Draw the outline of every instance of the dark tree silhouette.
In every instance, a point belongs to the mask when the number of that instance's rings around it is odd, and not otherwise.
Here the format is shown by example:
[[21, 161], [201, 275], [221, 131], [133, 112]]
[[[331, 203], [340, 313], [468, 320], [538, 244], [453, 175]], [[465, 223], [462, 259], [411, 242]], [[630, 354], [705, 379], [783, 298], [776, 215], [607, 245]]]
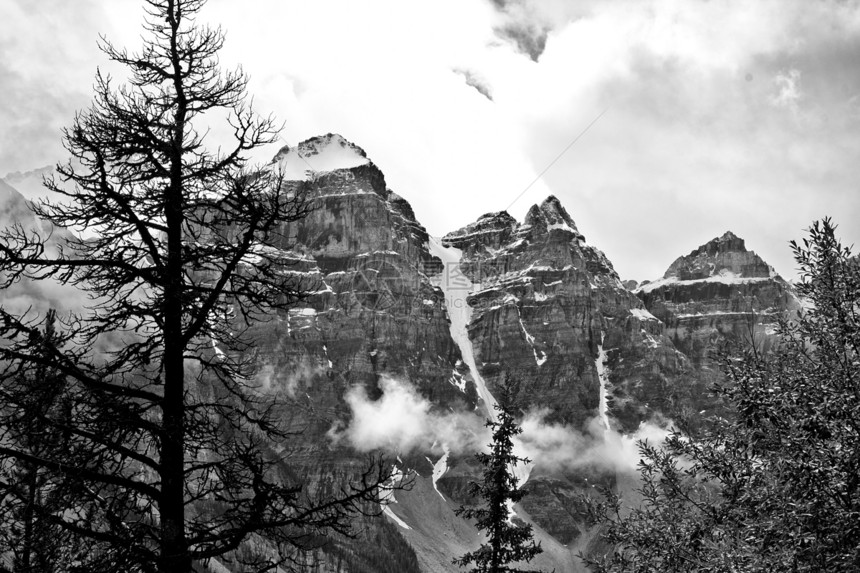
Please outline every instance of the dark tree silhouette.
[[[61, 561], [73, 560], [72, 554], [82, 547], [74, 547], [68, 535], [48, 519], [44, 518], [37, 510], [49, 507], [58, 511], [63, 507], [45, 469], [32, 461], [10, 459], [0, 469], [0, 547], [8, 548], [13, 570], [17, 573], [33, 572], [48, 573], [60, 570], [56, 564]], [[51, 369], [43, 366], [36, 368], [31, 378], [16, 381], [21, 394], [14, 396], [15, 406], [2, 408], [3, 430], [8, 441], [15, 444], [29, 455], [41, 458], [68, 447], [68, 436], [56, 431], [48, 420], [60, 420], [67, 422], [71, 414], [64, 390], [64, 378]], [[48, 311], [42, 336], [31, 341], [36, 352], [47, 350], [56, 340], [54, 311]], [[8, 397], [5, 386], [0, 393], [0, 400]]]
[[[0, 234], [0, 287], [20, 281], [56, 281], [79, 288], [89, 296], [88, 309], [57, 320], [56, 334], [44, 337], [45, 317], [0, 308], [2, 415], [0, 464], [31, 468], [64, 507], [36, 502], [28, 506], [43, 521], [89, 544], [89, 552], [64, 565], [70, 570], [190, 572], [194, 563], [225, 555], [239, 555], [245, 572], [288, 560], [291, 550], [317, 540], [319, 531], [349, 532], [348, 514], [376, 502], [378, 488], [390, 478], [380, 459], [334, 499], [315, 498], [290, 474], [279, 445], [289, 438], [278, 425], [278, 404], [253, 384], [254, 353], [248, 327], [293, 305], [312, 284], [289, 268], [293, 260], [288, 239], [280, 234], [286, 223], [303, 218], [310, 207], [302, 184], [285, 185], [276, 167], [251, 168], [247, 153], [276, 140], [278, 130], [272, 119], [256, 116], [246, 99], [246, 78], [241, 71], [221, 72], [217, 56], [225, 38], [220, 30], [203, 27], [195, 20], [205, 0], [147, 0], [143, 49], [132, 54], [102, 39], [101, 50], [128, 70], [128, 84], [115, 88], [110, 77], [97, 73], [93, 103], [64, 133], [66, 147], [76, 161], [58, 166], [59, 179], [45, 182], [63, 200], [36, 204], [34, 214], [56, 227], [88, 230], [89, 238], [57, 238], [17, 225]], [[34, 449], [7, 434], [33, 391], [42, 392], [39, 372], [47, 370], [59, 381], [71, 415], [40, 413], [43, 423], [64, 440], [64, 448]], [[230, 150], [207, 150], [205, 125], [226, 118], [236, 140]]]
[[522, 432], [514, 417], [515, 411], [514, 399], [519, 385], [506, 378], [495, 408], [498, 412], [498, 421], [488, 419], [485, 425], [493, 430], [489, 453], [478, 452], [475, 457], [484, 468], [481, 482], [470, 482], [470, 495], [485, 500], [482, 507], [461, 507], [454, 511], [458, 516], [476, 520], [476, 527], [485, 533], [487, 540], [480, 548], [454, 559], [453, 563], [461, 567], [474, 566], [470, 571], [486, 573], [520, 572], [510, 564], [529, 561], [543, 551], [539, 544], [534, 543], [532, 525], [524, 523], [513, 523], [509, 514], [511, 505], [520, 501], [528, 492], [517, 487], [519, 481], [512, 469], [518, 464], [531, 463], [528, 459], [515, 456], [513, 452], [513, 438]]
[[834, 225], [827, 219], [813, 224], [807, 239], [791, 244], [802, 276], [796, 292], [808, 302], [797, 321], [781, 323], [781, 343], [764, 355], [754, 345], [724, 360], [728, 380], [715, 389], [733, 409], [731, 419], [717, 418], [693, 431], [674, 433], [662, 447], [641, 443], [642, 504], [627, 508], [615, 494], [592, 508], [604, 525], [603, 536], [613, 551], [588, 558], [592, 570], [603, 573], [651, 571], [679, 572], [766, 571], [781, 572], [860, 571], [860, 349], [860, 262], [836, 238]]

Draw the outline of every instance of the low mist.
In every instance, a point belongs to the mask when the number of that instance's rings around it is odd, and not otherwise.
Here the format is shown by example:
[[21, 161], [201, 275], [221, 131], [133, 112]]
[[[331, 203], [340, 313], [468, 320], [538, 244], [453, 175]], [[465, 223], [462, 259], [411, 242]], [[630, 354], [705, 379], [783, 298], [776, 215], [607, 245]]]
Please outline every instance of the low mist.
[[[384, 450], [394, 454], [406, 454], [416, 450], [441, 453], [445, 447], [453, 454], [464, 455], [486, 450], [491, 438], [482, 413], [478, 411], [440, 411], [407, 382], [384, 376], [379, 383], [383, 394], [375, 401], [370, 399], [363, 387], [354, 387], [347, 392], [346, 399], [352, 413], [349, 424], [336, 424], [329, 433], [329, 438], [338, 443], [345, 442], [358, 451]], [[647, 439], [652, 444], [662, 442], [670, 431], [653, 424], [643, 423], [633, 435], [623, 435], [613, 430], [607, 430], [599, 417], [591, 418], [582, 429], [546, 422], [549, 409], [529, 411], [519, 423], [523, 431], [514, 441], [516, 455], [531, 459], [534, 469], [550, 473], [589, 468], [602, 469], [634, 474], [640, 458], [636, 441]]]
[[441, 452], [444, 444], [452, 453], [466, 453], [478, 451], [490, 437], [488, 429], [484, 427], [484, 419], [475, 412], [458, 411], [440, 412], [410, 384], [383, 375], [380, 384], [383, 394], [377, 401], [371, 401], [363, 387], [353, 387], [344, 395], [352, 414], [351, 421], [344, 427], [335, 426], [328, 434], [335, 442], [346, 441], [356, 450], [365, 451], [380, 449], [396, 453], [408, 453], [415, 450]]

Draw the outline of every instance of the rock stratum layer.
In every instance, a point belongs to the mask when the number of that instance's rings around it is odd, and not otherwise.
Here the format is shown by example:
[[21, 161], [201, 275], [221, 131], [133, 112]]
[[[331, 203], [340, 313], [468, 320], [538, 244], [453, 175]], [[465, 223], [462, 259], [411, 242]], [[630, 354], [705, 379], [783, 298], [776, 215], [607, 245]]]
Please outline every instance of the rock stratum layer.
[[[596, 533], [588, 524], [576, 497], [597, 482], [621, 487], [630, 482], [632, 436], [648, 427], [664, 426], [685, 407], [700, 411], [718, 407], [706, 390], [721, 374], [710, 353], [726, 341], [751, 336], [766, 347], [778, 317], [800, 308], [790, 286], [735, 236], [729, 232], [673, 262], [662, 279], [637, 286], [622, 282], [605, 255], [587, 241], [558, 199], [552, 196], [531, 208], [521, 223], [505, 212], [490, 213], [440, 239], [429, 237], [406, 200], [387, 188], [384, 175], [361, 148], [332, 133], [280, 151], [273, 162], [284, 170], [290, 185], [308, 192], [315, 207], [307, 219], [281, 227], [282, 246], [295, 262], [288, 270], [310, 293], [298, 306], [255, 326], [261, 382], [291, 404], [284, 418], [298, 434], [289, 446], [292, 473], [318, 492], [335, 491], [362, 470], [368, 452], [383, 451], [415, 483], [411, 491], [397, 491], [383, 518], [369, 520], [359, 540], [339, 539], [322, 553], [321, 571], [413, 571], [415, 554], [420, 572], [452, 571], [451, 558], [477, 547], [481, 540], [473, 525], [454, 516], [453, 509], [468, 500], [468, 482], [479, 475], [472, 453], [483, 444], [482, 420], [492, 412], [493, 394], [506, 375], [520, 381], [524, 432], [519, 446], [534, 462], [518, 472], [530, 493], [515, 510], [518, 518], [532, 522], [546, 552], [531, 567], [566, 572], [583, 570], [575, 553], [594, 550]], [[0, 181], [6, 218], [21, 218], [22, 198]], [[374, 428], [362, 427], [362, 411], [376, 415]]]

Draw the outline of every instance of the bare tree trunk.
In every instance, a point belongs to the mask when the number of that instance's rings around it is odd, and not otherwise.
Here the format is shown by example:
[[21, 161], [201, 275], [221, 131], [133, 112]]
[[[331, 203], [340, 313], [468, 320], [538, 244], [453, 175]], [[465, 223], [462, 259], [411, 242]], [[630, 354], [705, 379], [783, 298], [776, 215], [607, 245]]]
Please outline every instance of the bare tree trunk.
[[163, 431], [161, 453], [161, 475], [162, 481], [159, 508], [161, 523], [161, 561], [159, 565], [159, 573], [187, 573], [191, 571], [191, 560], [187, 550], [185, 531], [184, 498], [184, 445], [183, 396], [184, 392], [182, 358], [181, 352], [165, 348], [165, 386], [163, 408]]
[[160, 573], [189, 573], [192, 568], [185, 535], [184, 494], [185, 485], [184, 368], [183, 360], [184, 336], [182, 321], [183, 311], [183, 255], [182, 251], [183, 203], [182, 161], [187, 105], [182, 77], [181, 57], [178, 52], [177, 43], [180, 15], [173, 0], [167, 0], [167, 19], [173, 31], [170, 40], [170, 55], [174, 75], [173, 79], [177, 107], [174, 123], [170, 167], [170, 184], [165, 190], [165, 216], [167, 228], [167, 259], [163, 307], [164, 311], [163, 339], [164, 343], [164, 394], [162, 406], [162, 430], [161, 473], [162, 481], [160, 507], [161, 527], [161, 556]]

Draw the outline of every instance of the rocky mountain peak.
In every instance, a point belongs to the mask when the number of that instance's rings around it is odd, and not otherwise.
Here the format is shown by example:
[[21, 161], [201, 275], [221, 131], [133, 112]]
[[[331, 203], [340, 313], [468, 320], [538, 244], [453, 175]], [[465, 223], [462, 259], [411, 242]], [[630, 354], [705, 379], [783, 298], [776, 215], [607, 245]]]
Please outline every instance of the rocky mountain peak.
[[745, 245], [745, 241], [730, 231], [726, 231], [723, 235], [710, 241], [695, 251], [703, 251], [712, 254], [723, 252], [747, 252]]
[[573, 220], [556, 196], [550, 195], [541, 203], [540, 208], [546, 215], [547, 219], [551, 222], [557, 224], [564, 223], [573, 228], [575, 228], [575, 224]]
[[770, 278], [774, 273], [773, 269], [754, 252], [747, 250], [744, 240], [729, 230], [721, 236], [715, 238], [694, 250], [687, 255], [676, 259], [665, 273], [663, 279], [675, 279], [683, 281], [707, 279], [711, 277], [728, 276], [751, 278]]
[[339, 134], [328, 134], [311, 138], [300, 143], [296, 147], [285, 146], [276, 155], [272, 162], [278, 164], [285, 172], [287, 180], [307, 180], [310, 173], [324, 173], [338, 170], [354, 168], [371, 163], [363, 149], [347, 140]]
[[533, 205], [526, 215], [524, 225], [532, 227], [542, 232], [547, 232], [555, 229], [559, 229], [573, 233], [582, 239], [585, 239], [579, 232], [574, 222], [557, 197], [550, 195], [539, 205]]
[[[0, 180], [11, 186], [28, 200], [33, 201], [40, 199], [48, 198], [54, 200], [62, 200], [44, 186], [43, 180], [54, 175], [54, 166], [50, 165], [24, 172], [18, 171], [9, 173]], [[58, 178], [54, 181], [64, 186], [68, 185], [63, 183], [62, 178]], [[75, 169], [79, 168], [80, 164], [73, 160], [72, 164]]]
[[[454, 247], [463, 251], [467, 256], [480, 258], [493, 257], [506, 253], [520, 253], [530, 245], [539, 249], [544, 249], [548, 257], [550, 252], [568, 258], [572, 243], [577, 243], [581, 247], [585, 247], [585, 238], [578, 230], [572, 218], [556, 196], [551, 195], [542, 202], [531, 207], [521, 223], [505, 211], [487, 213], [471, 223], [444, 236], [441, 242], [447, 247]], [[588, 257], [597, 267], [615, 276], [610, 264], [603, 254], [591, 249]], [[571, 261], [561, 263], [562, 267]]]

